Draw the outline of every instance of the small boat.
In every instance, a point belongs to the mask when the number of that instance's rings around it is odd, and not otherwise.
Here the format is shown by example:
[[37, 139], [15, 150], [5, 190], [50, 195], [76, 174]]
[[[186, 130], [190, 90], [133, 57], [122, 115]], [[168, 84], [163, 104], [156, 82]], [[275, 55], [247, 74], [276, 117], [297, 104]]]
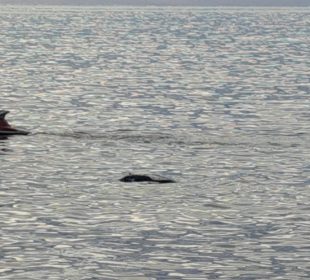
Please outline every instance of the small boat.
[[3, 137], [14, 135], [28, 135], [29, 133], [28, 131], [20, 130], [15, 128], [11, 126], [5, 118], [5, 116], [10, 112], [5, 110], [0, 110], [0, 136]]

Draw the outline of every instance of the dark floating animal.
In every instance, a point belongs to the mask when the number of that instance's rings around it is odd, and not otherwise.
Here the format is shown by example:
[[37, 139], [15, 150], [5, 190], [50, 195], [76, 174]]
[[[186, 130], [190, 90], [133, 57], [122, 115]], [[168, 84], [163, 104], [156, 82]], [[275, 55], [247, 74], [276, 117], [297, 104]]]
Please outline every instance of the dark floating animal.
[[165, 178], [160, 176], [142, 175], [134, 174], [130, 174], [120, 179], [120, 181], [125, 182], [148, 182], [165, 183], [175, 183], [175, 181], [171, 179]]
[[5, 116], [10, 112], [5, 110], [0, 110], [0, 136], [5, 137], [13, 135], [25, 135], [29, 134], [29, 132], [21, 130], [14, 128], [9, 124], [5, 118]]

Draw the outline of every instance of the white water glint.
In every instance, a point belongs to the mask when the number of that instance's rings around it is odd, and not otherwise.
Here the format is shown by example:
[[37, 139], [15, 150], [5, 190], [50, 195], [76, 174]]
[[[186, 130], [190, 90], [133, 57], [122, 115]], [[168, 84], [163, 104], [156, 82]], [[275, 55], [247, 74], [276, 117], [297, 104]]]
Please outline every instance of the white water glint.
[[[294, 9], [154, 8], [26, 7], [0, 6], [0, 83], [1, 109], [10, 110], [7, 120], [14, 125], [31, 131], [30, 136], [18, 136], [0, 140], [0, 279], [7, 279], [230, 279], [309, 279], [309, 133], [309, 11]], [[130, 172], [165, 176], [177, 182], [171, 184], [125, 183], [118, 180]]]

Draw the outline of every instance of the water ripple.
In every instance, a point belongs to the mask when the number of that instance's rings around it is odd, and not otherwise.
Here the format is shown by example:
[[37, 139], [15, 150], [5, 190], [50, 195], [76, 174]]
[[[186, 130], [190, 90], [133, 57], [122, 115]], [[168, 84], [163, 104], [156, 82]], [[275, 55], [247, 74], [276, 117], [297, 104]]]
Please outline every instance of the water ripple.
[[[13, 124], [31, 131], [31, 135], [0, 139], [1, 174], [0, 180], [0, 279], [214, 279], [309, 279], [309, 273], [309, 129], [309, 10], [285, 9], [154, 8], [1, 6], [0, 62], [2, 107], [11, 111], [8, 120]], [[126, 184], [118, 180], [129, 172], [163, 175], [176, 180], [177, 184]]]

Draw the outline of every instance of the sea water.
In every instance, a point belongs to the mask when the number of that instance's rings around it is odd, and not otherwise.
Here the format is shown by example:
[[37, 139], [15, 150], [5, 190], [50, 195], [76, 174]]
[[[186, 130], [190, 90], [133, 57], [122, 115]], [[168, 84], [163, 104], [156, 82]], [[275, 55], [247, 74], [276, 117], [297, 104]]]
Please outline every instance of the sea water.
[[[0, 140], [0, 279], [77, 279], [81, 280], [118, 279], [310, 279], [310, 273], [310, 187], [310, 171], [309, 24], [310, 9], [280, 9], [176, 8], [17, 6], [0, 6], [0, 82], [1, 108], [12, 112], [6, 117], [12, 125], [31, 131], [30, 136], [17, 136]], [[172, 184], [125, 183], [118, 180], [128, 173], [163, 175], [176, 181]]]

